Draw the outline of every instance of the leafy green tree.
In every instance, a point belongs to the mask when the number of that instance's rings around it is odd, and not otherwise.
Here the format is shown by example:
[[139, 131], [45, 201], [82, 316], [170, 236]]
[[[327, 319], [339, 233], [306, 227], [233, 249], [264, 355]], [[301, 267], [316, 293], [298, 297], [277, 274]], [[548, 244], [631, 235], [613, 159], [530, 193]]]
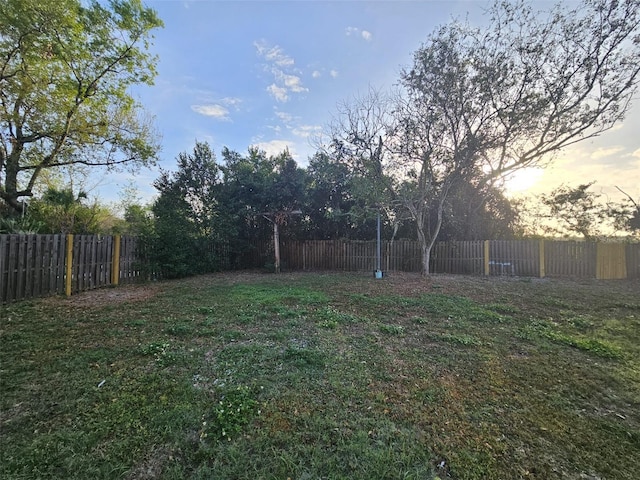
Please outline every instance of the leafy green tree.
[[[307, 194], [307, 203], [304, 209], [307, 220], [307, 234], [316, 239], [355, 239], [372, 240], [376, 234], [376, 221], [378, 200], [371, 195], [372, 180], [370, 176], [358, 174], [352, 167], [348, 159], [331, 157], [326, 151], [318, 151], [310, 160], [307, 170], [308, 179]], [[390, 224], [385, 212], [382, 208], [383, 218], [386, 225]]]
[[140, 0], [111, 0], [107, 2], [72, 0], [43, 1], [37, 0], [0, 0], [0, 139], [0, 197], [7, 206], [17, 212], [22, 211], [21, 198], [32, 196], [41, 174], [49, 169], [73, 164], [113, 167], [124, 165], [133, 167], [153, 163], [159, 147], [150, 120], [141, 114], [141, 108], [128, 92], [129, 87], [139, 84], [151, 84], [154, 78], [156, 58], [148, 53], [152, 30], [163, 25], [154, 10], [143, 6]]
[[614, 225], [617, 229], [640, 235], [640, 201], [635, 201], [632, 196], [627, 193], [619, 187], [616, 186], [617, 190], [626, 197], [619, 203], [609, 202], [607, 212], [609, 217], [613, 219]]
[[528, 218], [528, 227], [531, 232], [554, 236], [573, 237], [581, 237], [586, 240], [593, 240], [599, 237], [618, 235], [624, 232], [634, 234], [640, 230], [637, 220], [640, 216], [637, 204], [632, 198], [628, 196], [620, 201], [603, 201], [601, 193], [594, 192], [590, 188], [597, 182], [593, 181], [588, 183], [575, 186], [561, 185], [549, 193], [540, 195], [536, 200], [530, 199], [525, 206], [525, 214]]
[[581, 236], [586, 240], [590, 240], [601, 234], [601, 224], [606, 219], [603, 207], [598, 201], [599, 195], [587, 190], [596, 182], [592, 182], [572, 188], [564, 185], [557, 188], [550, 194], [541, 196], [541, 202], [548, 210], [546, 220], [552, 220], [552, 224], [546, 227], [548, 232], [566, 236], [577, 235]]
[[305, 204], [306, 186], [306, 172], [298, 166], [287, 150], [276, 156], [269, 156], [263, 151], [251, 146], [246, 157], [226, 148], [221, 152], [225, 164], [221, 167], [223, 174], [223, 188], [220, 200], [237, 227], [236, 234], [240, 240], [265, 237], [269, 235], [270, 227], [263, 216], [289, 212], [300, 209]]
[[307, 171], [308, 176], [307, 195], [307, 203], [305, 207], [305, 213], [309, 220], [308, 225], [308, 232], [311, 237], [317, 239], [351, 238], [353, 226], [349, 213], [355, 201], [351, 193], [350, 179], [351, 175], [348, 165], [333, 160], [325, 152], [318, 152], [310, 159]]
[[27, 215], [32, 223], [39, 225], [38, 233], [104, 234], [111, 234], [116, 221], [114, 214], [106, 207], [99, 204], [97, 200], [89, 204], [87, 194], [82, 190], [76, 195], [71, 188], [57, 189], [50, 186], [41, 198], [33, 199], [29, 206]]
[[213, 271], [219, 267], [219, 260], [212, 246], [214, 241], [225, 237], [217, 221], [219, 214], [217, 191], [219, 187], [220, 170], [213, 152], [206, 142], [197, 142], [192, 154], [182, 153], [177, 157], [178, 170], [172, 173], [164, 171], [154, 183], [159, 195], [152, 208], [155, 229], [152, 238], [146, 242], [154, 247], [150, 251], [151, 260], [165, 277], [172, 278]]
[[150, 205], [143, 204], [137, 187], [133, 181], [131, 181], [123, 187], [120, 193], [120, 201], [116, 204], [122, 218], [120, 220], [114, 228], [114, 233], [125, 235], [141, 237], [148, 235], [153, 229], [153, 215]]
[[[239, 267], [249, 264], [254, 265], [256, 260], [252, 246], [256, 240], [271, 241], [275, 236], [274, 223], [278, 225], [279, 235], [284, 238], [291, 238], [302, 233], [301, 216], [291, 213], [302, 209], [305, 204], [307, 177], [306, 172], [298, 166], [287, 150], [276, 156], [268, 156], [265, 152], [251, 146], [245, 156], [226, 148], [222, 150], [223, 164], [223, 183], [219, 198], [229, 225], [234, 226], [226, 231], [232, 240], [232, 265]], [[269, 263], [272, 258], [264, 258], [262, 263]]]
[[403, 212], [398, 209], [397, 195], [403, 181], [393, 167], [393, 157], [389, 148], [394, 119], [391, 113], [394, 106], [391, 96], [374, 88], [369, 88], [368, 92], [338, 106], [338, 114], [329, 127], [329, 140], [324, 152], [336, 163], [346, 166], [349, 172], [347, 176], [352, 203], [348, 213], [354, 229], [352, 233], [357, 237], [370, 239], [374, 237], [376, 229], [376, 218], [379, 212], [391, 231], [391, 237], [394, 238], [404, 219]]
[[453, 187], [448, 196], [443, 217], [443, 223], [438, 240], [473, 240], [496, 239], [510, 239], [523, 235], [518, 201], [506, 198], [500, 186], [482, 182], [477, 183], [477, 178], [483, 178], [479, 174], [472, 178], [458, 183]]
[[11, 217], [0, 216], [0, 234], [35, 234], [40, 233], [43, 229], [43, 225], [27, 216], [15, 216]]

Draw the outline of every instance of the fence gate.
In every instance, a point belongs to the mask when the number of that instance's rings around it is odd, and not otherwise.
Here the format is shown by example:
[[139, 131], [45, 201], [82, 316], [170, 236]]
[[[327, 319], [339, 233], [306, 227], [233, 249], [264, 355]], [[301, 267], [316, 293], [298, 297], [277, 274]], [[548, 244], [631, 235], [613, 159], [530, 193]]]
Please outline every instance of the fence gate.
[[605, 280], [610, 279], [623, 279], [627, 278], [626, 259], [626, 251], [625, 244], [621, 243], [597, 243], [596, 278]]

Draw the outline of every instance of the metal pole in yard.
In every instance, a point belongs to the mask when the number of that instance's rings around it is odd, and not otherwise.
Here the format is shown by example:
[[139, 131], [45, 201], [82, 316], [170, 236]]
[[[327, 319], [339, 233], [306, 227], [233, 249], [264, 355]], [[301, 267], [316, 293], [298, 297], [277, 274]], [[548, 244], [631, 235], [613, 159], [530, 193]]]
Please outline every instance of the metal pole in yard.
[[377, 242], [376, 249], [377, 247], [376, 258], [376, 269], [373, 276], [377, 279], [381, 279], [383, 275], [381, 268], [381, 222], [380, 213], [378, 209], [377, 218]]
[[378, 211], [377, 218], [377, 255], [376, 268], [379, 272], [381, 269], [381, 223], [380, 214]]

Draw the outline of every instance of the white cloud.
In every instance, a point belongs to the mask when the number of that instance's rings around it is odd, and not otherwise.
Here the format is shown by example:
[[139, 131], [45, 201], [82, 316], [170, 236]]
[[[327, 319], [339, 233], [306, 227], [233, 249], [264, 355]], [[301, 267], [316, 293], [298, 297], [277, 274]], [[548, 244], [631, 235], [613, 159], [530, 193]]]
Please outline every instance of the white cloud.
[[598, 160], [607, 157], [612, 156], [625, 150], [623, 149], [625, 148], [618, 146], [606, 148], [599, 148], [592, 152], [590, 156], [591, 159]]
[[355, 27], [348, 27], [345, 29], [345, 33], [347, 36], [351, 36], [351, 34], [356, 33], [360, 30], [359, 29]]
[[345, 28], [345, 35], [348, 36], [359, 36], [366, 41], [371, 41], [373, 36], [372, 33], [366, 30], [361, 30], [360, 28], [356, 27], [350, 27], [352, 26]]
[[279, 102], [287, 102], [289, 98], [287, 94], [287, 88], [280, 87], [275, 84], [272, 84], [266, 88], [267, 92], [272, 96]]
[[293, 115], [290, 114], [285, 112], [280, 111], [276, 111], [275, 114], [279, 119], [286, 123], [291, 123], [293, 119]]
[[275, 82], [266, 89], [278, 102], [288, 102], [291, 93], [300, 93], [310, 91], [303, 84], [300, 76], [296, 75], [299, 71], [293, 68], [295, 63], [293, 59], [285, 53], [281, 47], [277, 46], [271, 46], [264, 40], [253, 42], [259, 54], [265, 61], [265, 69], [273, 75]]
[[319, 134], [323, 128], [321, 126], [311, 125], [302, 125], [292, 129], [292, 133], [297, 136], [304, 138], [307, 138], [315, 134]]
[[235, 97], [226, 97], [220, 100], [220, 101], [223, 105], [235, 107], [237, 108], [242, 102], [242, 99]]
[[197, 113], [215, 118], [219, 120], [228, 121], [231, 119], [228, 116], [229, 112], [227, 108], [217, 104], [211, 104], [207, 105], [191, 105], [191, 109]]
[[337, 78], [339, 74], [337, 70], [331, 70], [330, 72], [330, 76], [333, 78]]
[[285, 150], [288, 149], [289, 152], [294, 159], [297, 155], [293, 143], [288, 141], [282, 140], [272, 140], [267, 142], [258, 142], [253, 145], [261, 150], [265, 151], [267, 155], [272, 156], [276, 156], [280, 154]]
[[301, 78], [295, 75], [290, 75], [280, 72], [276, 75], [288, 90], [297, 93], [309, 91], [307, 87], [306, 89], [302, 84]]
[[631, 155], [632, 157], [639, 158], [640, 160], [640, 148], [638, 149], [636, 149]]
[[315, 78], [319, 78], [321, 76], [321, 72], [317, 70], [314, 70], [312, 73], [312, 77]]
[[284, 53], [283, 49], [277, 45], [272, 47], [271, 48], [265, 40], [255, 41], [254, 43], [259, 55], [269, 62], [281, 67], [289, 67], [294, 65], [294, 59]]

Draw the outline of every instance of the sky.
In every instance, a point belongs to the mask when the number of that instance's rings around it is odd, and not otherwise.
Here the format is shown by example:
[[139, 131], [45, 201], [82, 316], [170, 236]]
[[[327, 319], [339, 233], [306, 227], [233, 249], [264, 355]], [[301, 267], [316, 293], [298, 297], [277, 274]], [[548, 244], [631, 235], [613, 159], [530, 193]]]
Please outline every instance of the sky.
[[[301, 167], [315, 151], [311, 141], [331, 120], [339, 104], [367, 92], [370, 87], [383, 90], [391, 89], [397, 83], [401, 70], [411, 64], [413, 52], [418, 49], [436, 27], [455, 18], [468, 18], [472, 24], [481, 25], [485, 20], [482, 13], [489, 3], [483, 0], [344, 1], [306, 0], [293, 1], [147, 0], [145, 4], [155, 9], [166, 27], [156, 30], [152, 50], [158, 57], [158, 73], [154, 85], [135, 88], [131, 93], [155, 119], [162, 146], [158, 168], [140, 170], [137, 174], [111, 173], [93, 178], [92, 194], [107, 202], [116, 202], [123, 188], [131, 182], [136, 186], [143, 202], [151, 201], [155, 192], [151, 184], [159, 175], [159, 169], [174, 170], [178, 153], [192, 151], [196, 141], [208, 141], [219, 159], [223, 146], [244, 154], [251, 144], [275, 155], [287, 148]], [[597, 191], [618, 199], [617, 185], [636, 198], [640, 198], [640, 97], [624, 122], [595, 140], [588, 140], [558, 155], [550, 168], [521, 172], [506, 184], [510, 194], [547, 192], [562, 183], [573, 185], [597, 180]], [[547, 0], [535, 2], [541, 7], [553, 5]]]

